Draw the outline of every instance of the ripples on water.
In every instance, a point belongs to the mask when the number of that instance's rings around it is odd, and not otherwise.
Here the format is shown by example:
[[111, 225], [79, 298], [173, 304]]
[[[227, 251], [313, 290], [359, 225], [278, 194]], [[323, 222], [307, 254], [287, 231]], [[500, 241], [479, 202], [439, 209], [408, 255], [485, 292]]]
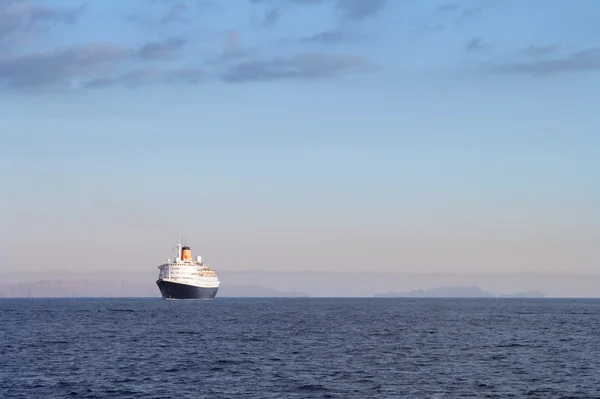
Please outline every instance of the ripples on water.
[[218, 298], [214, 301], [165, 301], [158, 299], [52, 299], [0, 300], [0, 398], [43, 398], [64, 397], [99, 398], [412, 398], [600, 398], [600, 300], [430, 299], [240, 299]]

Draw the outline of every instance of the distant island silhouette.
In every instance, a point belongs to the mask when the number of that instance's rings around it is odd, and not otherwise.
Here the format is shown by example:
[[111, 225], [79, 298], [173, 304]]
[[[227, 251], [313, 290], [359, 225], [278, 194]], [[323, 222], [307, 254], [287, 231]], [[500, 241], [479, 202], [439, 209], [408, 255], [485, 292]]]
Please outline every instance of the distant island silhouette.
[[[397, 293], [396, 292], [380, 293], [375, 294], [375, 297], [394, 297], [417, 298], [496, 298], [497, 296], [476, 286], [449, 286], [445, 287], [439, 287], [427, 290], [419, 289]], [[497, 297], [501, 298], [544, 298], [545, 294], [540, 291], [526, 291], [508, 295], [502, 294]]]
[[[372, 297], [376, 296], [429, 297], [442, 297], [559, 298], [600, 298], [600, 274], [579, 275], [538, 273], [462, 273], [410, 273], [303, 271], [272, 271], [258, 270], [240, 271], [224, 270], [219, 272], [221, 283], [218, 297], [232, 296], [239, 297], [257, 296], [266, 297]], [[156, 276], [152, 269], [138, 271], [114, 270], [74, 271], [57, 269], [41, 271], [0, 271], [0, 298], [33, 297], [161, 297], [155, 282]], [[466, 291], [461, 293], [459, 287], [466, 287]], [[443, 293], [444, 287], [450, 291]]]

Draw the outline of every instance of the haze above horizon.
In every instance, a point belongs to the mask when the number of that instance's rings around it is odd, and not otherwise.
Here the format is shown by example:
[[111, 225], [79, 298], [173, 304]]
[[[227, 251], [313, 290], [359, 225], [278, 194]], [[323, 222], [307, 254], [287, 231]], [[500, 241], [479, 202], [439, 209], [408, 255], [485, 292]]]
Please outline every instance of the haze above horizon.
[[1, 272], [98, 271], [119, 267], [132, 272], [153, 269], [168, 258], [180, 232], [194, 255], [201, 255], [216, 270], [310, 270], [333, 271], [485, 273], [542, 272], [597, 273], [600, 262], [600, 120], [598, 116], [600, 68], [600, 2], [583, 0], [575, 7], [559, 0], [532, 3], [520, 1], [244, 0], [229, 2], [206, 0], [105, 0], [3, 0], [0, 4], [0, 165], [3, 194], [0, 198]]

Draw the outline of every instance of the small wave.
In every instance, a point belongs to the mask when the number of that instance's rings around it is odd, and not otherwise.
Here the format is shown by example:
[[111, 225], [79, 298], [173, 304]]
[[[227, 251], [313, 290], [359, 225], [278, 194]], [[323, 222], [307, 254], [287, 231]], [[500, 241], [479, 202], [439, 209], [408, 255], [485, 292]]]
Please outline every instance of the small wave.
[[238, 360], [224, 359], [220, 359], [215, 362], [215, 364], [237, 364], [248, 363], [248, 361]]
[[356, 381], [357, 383], [362, 384], [369, 383], [369, 384], [373, 383], [373, 380], [371, 379], [361, 378], [363, 379], [360, 379]]
[[508, 348], [525, 347], [529, 347], [530, 345], [521, 344], [515, 343], [511, 343], [509, 344], [505, 344], [497, 345], [498, 348]]
[[319, 384], [305, 384], [298, 387], [298, 390], [305, 391], [313, 392], [322, 391], [327, 391], [328, 389], [323, 386]]
[[164, 372], [171, 373], [179, 372], [180, 371], [184, 369], [176, 368], [170, 368], [165, 370], [164, 371]]

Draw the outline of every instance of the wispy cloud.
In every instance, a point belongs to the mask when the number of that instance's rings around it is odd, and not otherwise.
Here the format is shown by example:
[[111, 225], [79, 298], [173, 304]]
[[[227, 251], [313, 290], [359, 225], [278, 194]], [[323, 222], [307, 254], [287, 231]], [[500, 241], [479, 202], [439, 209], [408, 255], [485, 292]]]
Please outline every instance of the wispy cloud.
[[332, 3], [335, 4], [335, 8], [342, 14], [342, 19], [348, 21], [359, 21], [374, 16], [384, 8], [387, 4], [387, 0], [250, 0], [251, 3], [268, 3], [272, 4], [279, 3], [286, 3], [300, 5], [316, 5], [328, 3]]
[[167, 25], [174, 24], [187, 25], [192, 21], [187, 15], [191, 9], [187, 2], [179, 0], [148, 0], [149, 5], [158, 4], [161, 8], [158, 17], [154, 16], [150, 16], [145, 12], [134, 13], [128, 16], [128, 21], [137, 22], [143, 25]]
[[447, 4], [440, 5], [437, 9], [438, 11], [445, 12], [451, 12], [461, 10], [461, 7], [458, 5], [454, 3], [445, 3]]
[[347, 20], [357, 21], [374, 16], [386, 6], [388, 0], [338, 0], [336, 6], [343, 14], [343, 18]]
[[540, 56], [544, 56], [556, 53], [558, 49], [557, 45], [539, 46], [531, 45], [524, 50], [525, 54], [535, 57]]
[[272, 26], [276, 24], [279, 19], [281, 14], [278, 8], [273, 7], [266, 11], [262, 21], [262, 25], [266, 27]]
[[195, 68], [167, 70], [160, 70], [153, 67], [141, 66], [128, 72], [121, 72], [125, 66], [140, 60], [160, 60], [169, 59], [185, 42], [178, 38], [174, 38], [161, 42], [149, 42], [139, 49], [135, 49], [111, 43], [89, 43], [52, 51], [7, 56], [0, 58], [0, 87], [13, 88], [78, 87], [83, 82], [84, 87], [100, 87], [122, 85], [131, 87], [149, 83], [173, 83], [184, 81], [197, 83], [203, 75], [200, 70]]
[[268, 60], [241, 62], [229, 68], [223, 76], [224, 81], [232, 83], [238, 83], [252, 81], [264, 81], [284, 79], [316, 79], [330, 77], [337, 77], [348, 72], [354, 72], [367, 71], [371, 65], [366, 59], [356, 56], [336, 54], [306, 53], [287, 58], [279, 57]]
[[591, 48], [586, 50], [580, 51], [561, 57], [549, 59], [538, 60], [516, 63], [505, 64], [492, 68], [493, 72], [502, 73], [527, 74], [536, 75], [543, 75], [591, 71], [600, 71], [600, 48]]
[[189, 19], [184, 15], [188, 9], [188, 4], [182, 1], [176, 1], [169, 5], [169, 7], [163, 16], [159, 20], [159, 24], [180, 23], [188, 23]]
[[[70, 24], [76, 21], [83, 9], [82, 7], [64, 7], [47, 5], [34, 2], [27, 0], [2, 0], [0, 3], [0, 40], [6, 39], [12, 36], [17, 36], [30, 33], [38, 28], [46, 28], [48, 24], [57, 23]], [[14, 38], [18, 40], [19, 36]]]
[[477, 51], [484, 49], [485, 47], [481, 38], [477, 37], [474, 37], [476, 38], [472, 38], [467, 44], [466, 43], [465, 50], [470, 52]]
[[133, 88], [155, 84], [196, 84], [202, 81], [204, 77], [204, 72], [200, 69], [184, 69], [162, 70], [150, 67], [135, 69], [119, 75], [92, 79], [85, 82], [83, 87], [94, 88], [104, 88], [118, 86], [129, 88]]
[[476, 17], [483, 11], [491, 6], [491, 3], [480, 3], [474, 6], [469, 7], [465, 7], [460, 5], [456, 3], [448, 3], [438, 6], [436, 11], [449, 14], [454, 15], [454, 22], [461, 22], [468, 19]]
[[151, 60], [164, 60], [173, 58], [177, 53], [180, 50], [185, 46], [186, 40], [181, 37], [174, 37], [161, 41], [155, 41], [147, 43], [141, 47], [138, 53], [141, 58]]
[[481, 4], [474, 7], [466, 8], [462, 9], [461, 14], [457, 17], [458, 21], [470, 18], [474, 18], [476, 17], [487, 8], [490, 6], [487, 4]]
[[343, 31], [339, 29], [329, 30], [316, 34], [309, 36], [304, 37], [300, 40], [303, 42], [314, 43], [326, 43], [324, 44], [335, 43], [346, 42], [356, 38], [356, 36], [347, 32]]
[[24, 88], [51, 86], [68, 86], [74, 79], [87, 76], [95, 72], [100, 72], [105, 68], [112, 68], [119, 62], [131, 55], [130, 49], [109, 43], [91, 43], [83, 45], [75, 46], [70, 48], [52, 51], [26, 54], [0, 58], [0, 78], [1, 86], [13, 88], [18, 87], [26, 87]]
[[283, 3], [284, 2], [300, 4], [317, 4], [325, 2], [329, 0], [250, 0], [251, 3], [274, 3], [279, 2]]

